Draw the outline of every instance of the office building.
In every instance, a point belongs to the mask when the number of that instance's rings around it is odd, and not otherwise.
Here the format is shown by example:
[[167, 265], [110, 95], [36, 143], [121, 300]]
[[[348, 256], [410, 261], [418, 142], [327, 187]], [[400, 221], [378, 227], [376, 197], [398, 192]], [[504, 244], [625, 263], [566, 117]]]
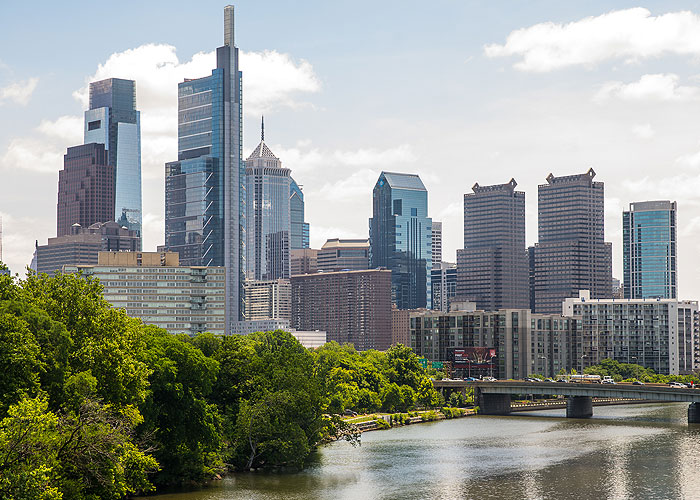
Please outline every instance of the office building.
[[369, 269], [369, 241], [366, 239], [343, 239], [336, 238], [332, 239], [328, 239], [318, 252], [317, 257], [317, 264], [318, 270], [323, 271], [358, 270]]
[[624, 287], [622, 283], [621, 283], [619, 279], [613, 278], [612, 281], [612, 298], [619, 299], [620, 299], [624, 298]]
[[290, 253], [291, 255], [291, 262], [290, 266], [292, 275], [314, 273], [318, 270], [318, 249], [304, 248], [302, 249], [292, 249]]
[[568, 369], [571, 363], [569, 355], [569, 343], [574, 336], [578, 324], [576, 318], [566, 318], [559, 315], [534, 314], [527, 309], [502, 309], [498, 311], [453, 310], [449, 312], [433, 311], [412, 312], [410, 319], [411, 346], [416, 353], [429, 361], [448, 362], [454, 375], [461, 377], [490, 375], [497, 378], [522, 379], [532, 374], [539, 374], [549, 377], [554, 376], [562, 368]]
[[173, 334], [183, 333], [190, 334], [205, 332], [221, 335], [225, 333], [225, 270], [220, 267], [180, 266], [177, 253], [139, 252], [100, 252], [97, 265], [75, 265], [62, 267], [64, 273], [82, 273], [83, 276], [97, 278], [104, 288], [104, 298], [114, 307], [124, 309], [129, 316], [139, 318], [146, 324], [151, 324], [164, 329]]
[[294, 179], [291, 179], [290, 190], [290, 215], [291, 227], [290, 246], [291, 250], [296, 250], [309, 248], [309, 225], [305, 220], [305, 205], [303, 192], [301, 188]]
[[410, 174], [382, 172], [373, 190], [373, 216], [370, 220], [370, 268], [384, 267], [392, 271], [392, 301], [400, 309], [430, 308], [432, 297], [431, 283], [432, 255], [432, 221], [428, 216], [428, 193], [419, 176]]
[[274, 319], [284, 320], [289, 324], [291, 320], [291, 285], [289, 280], [283, 279], [260, 281], [247, 280], [245, 286], [245, 302], [246, 306], [245, 313], [246, 321], [250, 321]]
[[91, 143], [68, 148], [67, 153], [64, 157], [64, 168], [59, 172], [57, 214], [57, 236], [70, 235], [72, 226], [78, 224], [83, 227], [87, 227], [95, 223], [114, 221], [115, 167], [108, 164], [108, 156], [104, 144]]
[[595, 173], [592, 168], [583, 174], [558, 177], [551, 174], [546, 178], [547, 183], [538, 187], [538, 242], [535, 247], [535, 311], [541, 313], [560, 313], [563, 299], [578, 296], [579, 290], [590, 290], [592, 298], [612, 298], [612, 253], [611, 244], [604, 241], [604, 183], [594, 181]]
[[629, 210], [623, 212], [623, 265], [624, 297], [633, 299], [644, 298], [677, 298], [677, 247], [676, 202], [665, 200], [630, 203]]
[[391, 345], [392, 337], [391, 298], [391, 272], [387, 270], [368, 270], [320, 273], [292, 276], [292, 328], [309, 331], [318, 330], [327, 332], [327, 341], [335, 341], [342, 344], [351, 343], [360, 351], [372, 349], [385, 350]]
[[217, 65], [210, 76], [186, 80], [178, 85], [178, 160], [166, 164], [165, 249], [178, 252], [184, 265], [193, 266], [223, 266], [226, 270], [226, 308], [228, 325], [243, 319], [245, 260], [245, 202], [245, 165], [242, 159], [242, 137], [241, 130], [242, 110], [241, 93], [242, 75], [238, 68], [238, 49], [234, 44], [234, 6], [226, 6], [224, 10], [224, 45], [216, 50]]
[[431, 273], [432, 297], [432, 309], [440, 311], [448, 311], [450, 303], [457, 295], [457, 265], [444, 262], [438, 267], [433, 266]]
[[109, 222], [97, 223], [85, 228], [76, 223], [71, 227], [71, 234], [48, 239], [47, 245], [40, 246], [36, 244], [33, 262], [31, 267], [38, 273], [45, 273], [52, 276], [66, 265], [96, 265], [98, 261], [98, 253], [103, 252], [138, 252], [140, 248], [141, 238], [136, 230], [131, 230], [121, 226], [117, 222], [111, 221]]
[[391, 344], [394, 345], [401, 344], [405, 346], [410, 346], [410, 316], [411, 310], [399, 309], [392, 303], [391, 315], [392, 319], [392, 331]]
[[140, 113], [136, 108], [136, 85], [134, 81], [115, 78], [89, 83], [89, 109], [85, 112], [84, 133], [84, 144], [96, 143], [104, 145], [108, 158], [108, 164], [114, 167], [114, 181], [113, 210], [109, 218], [91, 222], [105, 222], [114, 220], [134, 231], [141, 237], [142, 221], [141, 141], [140, 132]]
[[680, 301], [676, 299], [594, 299], [587, 290], [581, 290], [577, 298], [566, 298], [563, 304], [563, 315], [569, 317], [580, 317], [581, 325], [572, 348], [573, 367], [580, 371], [607, 358], [623, 363], [633, 363], [652, 369], [658, 373], [675, 375], [689, 373], [694, 365], [694, 346], [698, 333], [698, 301]]
[[457, 250], [457, 295], [476, 302], [477, 308], [488, 311], [527, 308], [529, 304], [528, 269], [525, 241], [525, 192], [515, 191], [516, 181], [512, 178], [507, 184], [481, 186], [477, 183], [472, 187], [473, 192], [464, 195], [464, 250]]
[[529, 300], [529, 309], [534, 312], [535, 310], [535, 246], [529, 246], [527, 249], [528, 271]]
[[442, 222], [433, 221], [431, 226], [432, 240], [432, 263], [433, 269], [440, 266], [442, 262]]
[[261, 141], [246, 161], [247, 225], [247, 244], [246, 249], [247, 279], [252, 280], [274, 280], [280, 278], [288, 279], [290, 275], [290, 233], [291, 229], [290, 210], [290, 198], [291, 170], [283, 167], [281, 162], [264, 142], [264, 122], [261, 129]]

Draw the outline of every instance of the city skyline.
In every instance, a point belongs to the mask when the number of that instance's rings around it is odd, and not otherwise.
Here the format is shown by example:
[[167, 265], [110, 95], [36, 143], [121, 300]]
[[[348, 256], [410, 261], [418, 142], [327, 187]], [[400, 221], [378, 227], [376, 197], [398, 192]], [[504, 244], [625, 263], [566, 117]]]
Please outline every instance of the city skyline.
[[[526, 194], [527, 244], [536, 242], [536, 187], [550, 171], [561, 177], [593, 167], [606, 185], [606, 241], [613, 241], [613, 276], [622, 278], [622, 210], [632, 201], [673, 199], [679, 202], [679, 298], [700, 296], [697, 265], [692, 258], [698, 242], [693, 232], [700, 220], [700, 203], [693, 199], [697, 177], [698, 137], [688, 124], [698, 105], [694, 38], [680, 48], [658, 41], [648, 51], [641, 48], [634, 33], [667, 29], [678, 43], [683, 36], [672, 29], [683, 20], [697, 24], [697, 14], [681, 12], [696, 6], [691, 2], [668, 2], [662, 9], [648, 2], [649, 10], [627, 8], [629, 4], [593, 2], [581, 7], [544, 2], [526, 12], [508, 12], [506, 7], [442, 5], [460, 27], [437, 35], [438, 8], [421, 12], [421, 20], [410, 8], [398, 13], [379, 5], [376, 20], [353, 11], [347, 21], [373, 34], [353, 48], [338, 42], [346, 33], [344, 25], [336, 37], [324, 26], [311, 37], [290, 42], [290, 28], [296, 30], [315, 5], [304, 6], [286, 20], [287, 7], [279, 4], [275, 16], [265, 15], [263, 8], [245, 2], [238, 4], [238, 44], [244, 49], [240, 66], [253, 85], [246, 93], [244, 158], [253, 148], [259, 110], [273, 116], [276, 142], [270, 145], [303, 186], [313, 248], [330, 238], [366, 238], [366, 222], [371, 213], [371, 188], [381, 169], [420, 174], [430, 194], [429, 215], [443, 222], [444, 261], [452, 261], [461, 239], [461, 195], [477, 180], [487, 185], [515, 176]], [[108, 78], [135, 78], [142, 119], [144, 184], [144, 251], [163, 243], [162, 164], [174, 158], [176, 137], [170, 124], [176, 119], [176, 84], [184, 78], [205, 76], [216, 63], [208, 49], [221, 44], [219, 30], [187, 29], [187, 37], [175, 35], [190, 20], [169, 17], [164, 27], [137, 28], [116, 42], [107, 35], [92, 47], [52, 62], [37, 53], [31, 69], [20, 62], [35, 45], [11, 25], [0, 37], [0, 41], [17, 49], [0, 57], [0, 103], [4, 119], [0, 121], [0, 168], [6, 181], [0, 210], [5, 220], [5, 257], [14, 273], [30, 262], [34, 239], [44, 244], [56, 222], [45, 215], [56, 200], [56, 153], [81, 142], [87, 82]], [[414, 77], [416, 81], [404, 82], [405, 70], [397, 72], [405, 89], [389, 73], [404, 65], [410, 53], [387, 41], [392, 32], [405, 41], [414, 26], [425, 26], [420, 53], [434, 56], [421, 62], [433, 76]], [[625, 29], [627, 44], [613, 51], [611, 37], [602, 32], [597, 41], [575, 39], [569, 26], [591, 29], [605, 21]], [[219, 26], [222, 4], [209, 3], [194, 15], [201, 25]], [[366, 83], [353, 78], [346, 64], [361, 55], [374, 77]], [[580, 57], [561, 62], [552, 51], [562, 39], [582, 49]], [[406, 94], [415, 90], [417, 84], [425, 98], [414, 110], [413, 122], [404, 112]], [[265, 87], [259, 75], [269, 72], [288, 75], [289, 87]], [[549, 22], [557, 35], [541, 40], [532, 27]], [[26, 7], [10, 5], [6, 19], [21, 18]], [[67, 16], [48, 8], [38, 23]], [[144, 24], [155, 16], [157, 3], [143, 11]], [[169, 75], [154, 71], [156, 60], [163, 63]], [[338, 83], [344, 78], [358, 86], [353, 91]], [[318, 48], [316, 40], [332, 40], [331, 47]], [[59, 48], [74, 38], [57, 36]], [[271, 23], [277, 30], [260, 30], [260, 23]], [[485, 21], [487, 13], [498, 14], [499, 21]], [[479, 18], [485, 25], [467, 32]], [[334, 14], [328, 6], [315, 16]], [[387, 25], [389, 13], [400, 17]], [[656, 19], [661, 27], [647, 26]]]

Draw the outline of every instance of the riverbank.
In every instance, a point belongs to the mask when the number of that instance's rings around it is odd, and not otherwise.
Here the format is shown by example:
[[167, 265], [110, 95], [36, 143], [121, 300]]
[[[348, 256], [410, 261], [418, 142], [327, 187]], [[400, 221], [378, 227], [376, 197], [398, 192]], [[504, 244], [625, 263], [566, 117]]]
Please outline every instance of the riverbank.
[[441, 409], [435, 410], [416, 411], [407, 413], [385, 414], [386, 413], [366, 415], [344, 419], [347, 422], [355, 425], [360, 432], [366, 432], [422, 423], [457, 418], [461, 418], [477, 414], [474, 408], [450, 408], [446, 407]]

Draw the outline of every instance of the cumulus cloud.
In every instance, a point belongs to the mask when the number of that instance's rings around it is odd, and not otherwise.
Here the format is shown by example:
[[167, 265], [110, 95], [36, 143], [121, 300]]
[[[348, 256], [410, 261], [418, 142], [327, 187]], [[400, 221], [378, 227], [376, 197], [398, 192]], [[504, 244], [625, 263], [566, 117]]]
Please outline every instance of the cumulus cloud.
[[30, 100], [32, 95], [38, 84], [39, 80], [36, 76], [25, 81], [16, 82], [0, 88], [0, 106], [6, 102], [13, 102], [20, 105], [27, 105]]
[[679, 76], [675, 74], [646, 74], [641, 77], [639, 81], [626, 84], [619, 81], [606, 82], [594, 97], [594, 101], [602, 101], [613, 98], [629, 101], [673, 101], [680, 102], [700, 99], [700, 88], [696, 87], [679, 85]]
[[649, 123], [644, 124], [639, 124], [634, 126], [632, 130], [633, 134], [641, 139], [645, 140], [649, 140], [653, 138], [655, 134], [655, 131]]
[[63, 160], [63, 156], [65, 149], [51, 141], [48, 141], [44, 138], [32, 137], [23, 137], [11, 139], [6, 151], [0, 158], [0, 168], [7, 170], [19, 169], [42, 173], [55, 173], [62, 168]]
[[343, 164], [351, 166], [380, 165], [392, 164], [409, 163], [416, 161], [416, 157], [409, 144], [403, 144], [393, 148], [382, 150], [378, 150], [370, 148], [366, 149], [360, 149], [353, 151], [336, 151], [334, 154], [334, 159]]
[[356, 200], [365, 197], [372, 192], [373, 187], [376, 182], [380, 172], [379, 170], [370, 168], [363, 168], [354, 172], [349, 176], [333, 182], [327, 182], [322, 186], [317, 195], [329, 201], [339, 202]]
[[623, 10], [618, 10], [568, 23], [547, 22], [516, 30], [509, 34], [504, 44], [491, 44], [483, 47], [487, 57], [501, 57], [516, 56], [521, 59], [513, 66], [520, 71], [545, 72], [573, 66], [592, 67], [604, 61], [621, 59], [628, 62], [657, 57], [667, 54], [686, 55], [700, 55], [700, 16], [688, 11], [674, 12], [655, 16], [647, 9], [639, 7]]
[[79, 116], [64, 115], [55, 120], [42, 120], [36, 130], [41, 133], [50, 138], [56, 138], [68, 144], [72, 145], [81, 143], [83, 139], [83, 117]]

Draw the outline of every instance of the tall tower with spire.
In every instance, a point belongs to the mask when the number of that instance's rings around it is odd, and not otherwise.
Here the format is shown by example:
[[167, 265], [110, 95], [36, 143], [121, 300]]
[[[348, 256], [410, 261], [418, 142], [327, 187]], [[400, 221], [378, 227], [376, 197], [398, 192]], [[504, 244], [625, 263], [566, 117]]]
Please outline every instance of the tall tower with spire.
[[251, 280], [271, 280], [290, 277], [290, 239], [291, 235], [290, 202], [291, 170], [283, 167], [281, 161], [274, 155], [265, 142], [264, 116], [261, 120], [261, 141], [246, 161], [247, 197], [247, 268], [246, 277]]
[[239, 54], [234, 42], [234, 7], [230, 5], [224, 8], [224, 45], [216, 49], [217, 65], [210, 76], [186, 80], [178, 85], [178, 160], [166, 164], [165, 246], [168, 250], [179, 252], [182, 265], [226, 266], [226, 331], [230, 333], [232, 324], [243, 319], [243, 286], [245, 278], [245, 235], [246, 227], [245, 164], [242, 159], [242, 74], [238, 69]]

